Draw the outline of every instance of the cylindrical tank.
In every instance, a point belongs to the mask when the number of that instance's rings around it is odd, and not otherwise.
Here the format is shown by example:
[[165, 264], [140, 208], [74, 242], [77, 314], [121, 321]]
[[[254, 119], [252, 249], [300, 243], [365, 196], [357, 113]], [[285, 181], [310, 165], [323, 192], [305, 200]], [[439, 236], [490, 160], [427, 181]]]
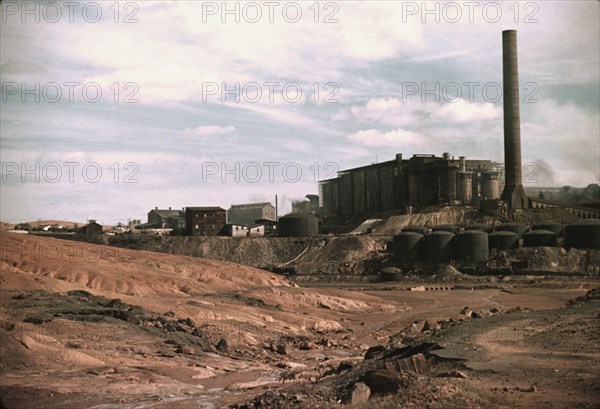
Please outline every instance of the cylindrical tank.
[[523, 247], [555, 247], [557, 244], [557, 236], [554, 232], [546, 230], [535, 230], [528, 232], [523, 235]]
[[458, 172], [458, 195], [460, 200], [465, 204], [470, 203], [472, 200], [473, 188], [472, 184], [473, 184], [472, 172]]
[[427, 229], [426, 227], [417, 225], [407, 225], [406, 227], [402, 228], [401, 232], [412, 232], [419, 233], [423, 235], [426, 233]]
[[585, 219], [577, 221], [565, 226], [565, 247], [569, 248], [573, 247], [577, 248], [600, 249], [600, 220], [596, 219]]
[[305, 213], [292, 213], [279, 218], [279, 235], [286, 237], [295, 237], [318, 236], [318, 217], [313, 214]]
[[500, 196], [500, 188], [498, 174], [497, 172], [490, 171], [482, 174], [481, 198], [484, 200], [489, 200], [498, 199]]
[[496, 227], [496, 231], [505, 231], [512, 232], [518, 234], [519, 237], [522, 237], [524, 233], [528, 231], [528, 226], [525, 224], [518, 223], [514, 222], [510, 222]]
[[519, 236], [517, 233], [510, 231], [499, 231], [488, 234], [489, 248], [499, 250], [510, 250], [518, 248], [519, 240]]
[[382, 281], [397, 281], [401, 279], [402, 277], [402, 273], [400, 269], [395, 267], [385, 267], [380, 271]]
[[437, 231], [424, 236], [424, 260], [428, 262], [447, 262], [456, 259], [456, 250], [454, 244], [454, 239], [455, 235], [453, 233], [445, 231]]
[[453, 225], [441, 225], [437, 226], [433, 226], [432, 229], [433, 232], [439, 231], [443, 231], [450, 232], [454, 234], [457, 234], [460, 230], [459, 226]]
[[423, 235], [415, 232], [401, 232], [401, 235], [395, 235], [393, 239], [394, 259], [401, 262], [417, 262], [422, 261], [422, 243]]
[[546, 222], [537, 223], [533, 225], [533, 230], [545, 230], [552, 231], [559, 235], [562, 233], [563, 228], [561, 223], [552, 221], [544, 221]]
[[474, 223], [476, 224], [472, 224], [465, 226], [465, 231], [475, 231], [475, 230], [479, 231], [488, 232], [492, 231], [493, 227], [491, 225], [480, 223]]
[[457, 250], [457, 258], [465, 263], [476, 264], [486, 262], [489, 257], [488, 239], [488, 235], [486, 232], [479, 230], [468, 230], [458, 234], [455, 239]]

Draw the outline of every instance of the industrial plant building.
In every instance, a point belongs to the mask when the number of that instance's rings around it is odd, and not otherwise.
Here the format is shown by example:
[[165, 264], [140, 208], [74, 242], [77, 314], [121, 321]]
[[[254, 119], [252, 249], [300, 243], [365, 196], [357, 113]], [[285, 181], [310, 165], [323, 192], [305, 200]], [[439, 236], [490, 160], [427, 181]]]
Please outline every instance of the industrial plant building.
[[503, 165], [489, 160], [468, 160], [462, 156], [456, 159], [445, 152], [442, 157], [422, 154], [414, 155], [409, 159], [403, 159], [401, 154], [397, 154], [395, 160], [388, 161], [338, 172], [338, 178], [319, 181], [319, 194], [322, 200], [323, 217], [360, 215], [391, 210], [404, 209], [408, 206], [418, 206], [444, 204], [465, 204], [478, 203], [482, 200], [498, 200], [503, 187], [504, 171]]
[[185, 213], [187, 234], [195, 236], [216, 236], [221, 232], [226, 223], [226, 210], [220, 207], [186, 207]]
[[240, 225], [251, 226], [255, 225], [258, 220], [276, 221], [276, 209], [271, 203], [265, 202], [260, 203], [255, 203], [232, 205], [227, 212], [227, 223], [231, 224]]
[[181, 229], [185, 228], [185, 210], [172, 210], [169, 206], [169, 209], [159, 209], [156, 207], [148, 213], [148, 220], [144, 228], [173, 229]]

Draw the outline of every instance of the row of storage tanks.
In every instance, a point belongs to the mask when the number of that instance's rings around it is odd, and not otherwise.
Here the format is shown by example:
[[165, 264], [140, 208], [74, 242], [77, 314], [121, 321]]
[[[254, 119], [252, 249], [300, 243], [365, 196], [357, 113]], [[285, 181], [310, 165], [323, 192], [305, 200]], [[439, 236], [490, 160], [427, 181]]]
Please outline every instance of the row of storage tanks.
[[457, 260], [467, 264], [473, 264], [482, 263], [488, 260], [490, 249], [509, 250], [518, 248], [521, 238], [524, 247], [533, 247], [556, 246], [558, 237], [564, 235], [566, 248], [600, 249], [600, 220], [594, 219], [586, 219], [569, 224], [564, 227], [558, 222], [546, 222], [533, 225], [533, 229], [529, 231], [529, 225], [514, 223], [508, 223], [497, 227], [492, 232], [493, 226], [482, 224], [466, 226], [462, 232], [459, 226], [452, 225], [438, 226], [433, 227], [431, 232], [427, 234], [427, 228], [422, 226], [408, 226], [402, 230], [400, 234], [395, 236], [390, 244], [395, 260], [406, 262], [446, 262]]

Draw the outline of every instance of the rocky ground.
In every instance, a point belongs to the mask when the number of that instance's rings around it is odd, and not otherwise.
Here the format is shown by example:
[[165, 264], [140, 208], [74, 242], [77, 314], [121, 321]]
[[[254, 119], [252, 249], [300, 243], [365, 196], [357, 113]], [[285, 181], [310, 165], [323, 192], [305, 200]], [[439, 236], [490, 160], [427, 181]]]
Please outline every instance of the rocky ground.
[[593, 276], [471, 277], [446, 268], [429, 277], [428, 283], [406, 281], [397, 285], [342, 289], [301, 287], [282, 276], [233, 263], [140, 251], [115, 253], [116, 248], [1, 232], [0, 297], [0, 394], [5, 408], [343, 408], [430, 408], [598, 407], [600, 388], [599, 289], [600, 281]]

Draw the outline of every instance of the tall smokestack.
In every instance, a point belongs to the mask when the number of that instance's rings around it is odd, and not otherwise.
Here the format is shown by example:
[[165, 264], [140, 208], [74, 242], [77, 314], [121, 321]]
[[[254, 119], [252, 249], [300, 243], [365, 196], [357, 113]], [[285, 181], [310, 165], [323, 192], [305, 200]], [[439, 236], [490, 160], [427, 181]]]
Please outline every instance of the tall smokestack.
[[510, 210], [528, 208], [528, 200], [522, 184], [521, 146], [520, 137], [519, 83], [518, 79], [517, 36], [516, 30], [507, 30], [502, 32], [503, 46], [503, 85], [504, 131], [505, 175], [505, 187], [501, 198], [508, 202]]

